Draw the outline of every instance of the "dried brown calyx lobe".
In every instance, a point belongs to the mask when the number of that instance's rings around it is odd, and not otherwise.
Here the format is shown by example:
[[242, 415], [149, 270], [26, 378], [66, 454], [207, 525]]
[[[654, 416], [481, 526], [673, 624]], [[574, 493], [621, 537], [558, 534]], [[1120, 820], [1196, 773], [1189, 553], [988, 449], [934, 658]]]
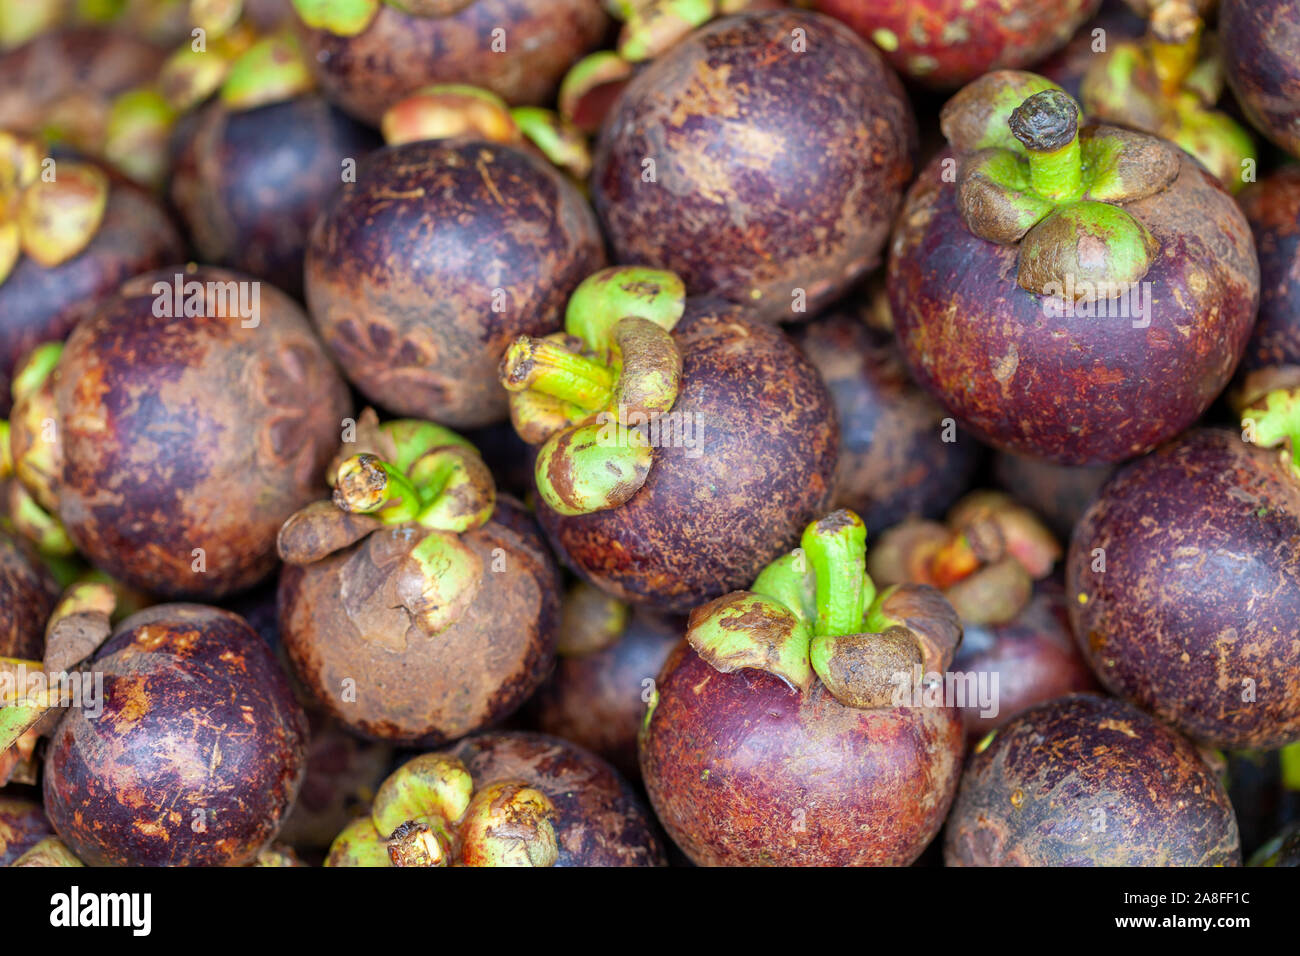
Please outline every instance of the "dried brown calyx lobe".
[[103, 713], [93, 720], [86, 708], [70, 708], [51, 739], [44, 772], [44, 807], [58, 835], [87, 865], [241, 865], [251, 862], [274, 835], [297, 792], [304, 765], [306, 722], [281, 668], [265, 644], [238, 615], [201, 605], [164, 604], [126, 618], [95, 659], [94, 670], [103, 674]]
[[1223, 786], [1192, 743], [1141, 711], [1120, 701], [1091, 694], [1077, 694], [1039, 705], [1021, 713], [975, 748], [947, 825], [944, 860], [951, 866], [1061, 866], [1240, 865], [1240, 848], [1235, 816]]

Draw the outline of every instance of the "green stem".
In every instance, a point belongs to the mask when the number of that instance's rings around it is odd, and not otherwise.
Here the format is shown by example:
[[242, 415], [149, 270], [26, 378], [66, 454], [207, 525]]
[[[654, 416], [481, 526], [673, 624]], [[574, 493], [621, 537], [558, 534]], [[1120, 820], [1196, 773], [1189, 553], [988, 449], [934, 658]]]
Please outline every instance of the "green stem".
[[1163, 93], [1170, 97], [1181, 88], [1194, 67], [1200, 54], [1200, 42], [1204, 24], [1190, 3], [1166, 2], [1154, 12], [1150, 23], [1149, 46], [1154, 69]]
[[1078, 139], [1078, 107], [1069, 96], [1057, 90], [1046, 90], [1027, 98], [1012, 114], [1009, 123], [1012, 132], [1028, 151], [1032, 189], [1042, 197], [1056, 201], [1065, 201], [1078, 198], [1083, 192], [1082, 154]]
[[592, 411], [603, 409], [610, 403], [618, 375], [606, 365], [570, 351], [558, 342], [521, 336], [508, 347], [502, 365], [502, 383], [510, 391], [534, 390]]
[[1300, 388], [1284, 388], [1269, 392], [1258, 402], [1242, 413], [1243, 429], [1252, 430], [1254, 442], [1262, 447], [1271, 448], [1287, 444], [1293, 469], [1300, 476]]
[[874, 586], [865, 573], [866, 529], [860, 518], [851, 511], [841, 509], [809, 525], [803, 535], [801, 544], [814, 572], [816, 583], [816, 618], [814, 624], [814, 636], [838, 636], [858, 633], [861, 629], [866, 609], [874, 596]]

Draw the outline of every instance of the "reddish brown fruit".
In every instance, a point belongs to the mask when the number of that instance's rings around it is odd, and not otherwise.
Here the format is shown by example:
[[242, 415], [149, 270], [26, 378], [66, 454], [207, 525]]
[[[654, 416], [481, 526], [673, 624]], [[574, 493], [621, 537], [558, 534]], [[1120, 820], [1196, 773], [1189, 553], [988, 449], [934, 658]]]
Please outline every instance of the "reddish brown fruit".
[[122, 622], [95, 660], [94, 671], [103, 675], [102, 714], [92, 720], [86, 707], [70, 709], [53, 735], [44, 767], [45, 810], [59, 836], [87, 865], [241, 865], [251, 862], [274, 836], [298, 789], [304, 765], [306, 721], [278, 664], [262, 640], [237, 615], [200, 605], [168, 604], [141, 611]]
[[815, 8], [844, 22], [865, 38], [875, 43], [898, 71], [918, 81], [939, 88], [955, 88], [993, 69], [1027, 67], [1065, 44], [1085, 20], [1097, 12], [1102, 0], [813, 0]]
[[1162, 249], [1142, 281], [1150, 284], [1150, 308], [1140, 317], [1130, 312], [1099, 318], [1096, 310], [1132, 300], [1130, 295], [1049, 317], [1044, 298], [1026, 291], [1016, 281], [1017, 246], [989, 242], [969, 232], [958, 209], [956, 185], [944, 180], [944, 164], [956, 155], [947, 150], [931, 163], [911, 189], [893, 241], [888, 277], [891, 305], [902, 353], [918, 381], [980, 438], [997, 447], [1066, 464], [1096, 464], [1119, 461], [1141, 453], [1180, 432], [1199, 417], [1227, 384], [1250, 334], [1258, 295], [1258, 267], [1247, 223], [1227, 192], [1189, 157], [1179, 151], [1180, 173], [1167, 189], [1125, 206], [1158, 240]]
[[602, 41], [610, 24], [599, 0], [476, 0], [454, 15], [428, 17], [410, 16], [384, 3], [364, 33], [352, 37], [338, 36], [323, 30], [301, 29], [305, 52], [324, 93], [341, 108], [376, 128], [385, 109], [402, 97], [426, 85], [460, 83], [487, 88], [514, 105], [538, 105], [550, 102], [567, 68]]
[[[138, 276], [71, 334], [52, 379], [58, 414], [58, 514], [78, 548], [98, 566], [135, 587], [158, 594], [220, 596], [252, 586], [273, 569], [278, 528], [292, 512], [320, 494], [324, 468], [333, 453], [350, 406], [348, 392], [300, 309], [278, 290], [235, 273], [207, 267], [179, 267]], [[197, 315], [168, 316], [177, 276], [184, 282], [229, 284], [244, 291], [244, 305], [251, 306], [257, 290], [257, 316], [244, 318], [236, 291], [223, 309], [211, 293]]]
[[1067, 591], [1074, 633], [1084, 654], [1106, 688], [1160, 717], [1200, 743], [1227, 749], [1273, 749], [1300, 738], [1300, 649], [1296, 623], [1300, 616], [1300, 486], [1283, 455], [1243, 442], [1237, 433], [1199, 429], [1124, 468], [1108, 483], [1075, 530], [1067, 565]]
[[1242, 192], [1239, 201], [1252, 229], [1260, 262], [1260, 299], [1259, 316], [1242, 362], [1241, 370], [1246, 373], [1271, 367], [1300, 365], [1300, 167], [1283, 167]]
[[414, 624], [409, 612], [392, 595], [402, 560], [424, 537], [404, 526], [383, 527], [356, 544], [307, 565], [286, 565], [281, 574], [279, 597], [280, 634], [295, 671], [325, 711], [369, 738], [433, 747], [482, 728], [512, 713], [532, 694], [553, 666], [559, 609], [557, 569], [530, 516], [519, 504], [499, 496], [493, 517], [485, 526], [461, 534], [461, 542], [482, 561], [481, 585], [461, 617], [434, 636]]
[[75, 257], [55, 267], [45, 267], [26, 255], [19, 259], [11, 274], [0, 285], [0, 414], [7, 414], [11, 406], [11, 373], [25, 354], [40, 343], [66, 337], [76, 324], [109, 299], [127, 278], [181, 259], [185, 246], [169, 218], [158, 203], [137, 187], [114, 177], [103, 219], [88, 246]]
[[0, 657], [41, 661], [44, 651], [46, 622], [59, 597], [59, 585], [25, 543], [0, 531]]
[[961, 708], [969, 744], [974, 743], [1021, 711], [1033, 705], [1071, 693], [1097, 689], [1096, 681], [1075, 645], [1070, 627], [1064, 593], [1058, 578], [1037, 583], [1034, 595], [1024, 609], [1011, 622], [994, 625], [965, 624], [963, 640], [954, 659], [953, 670], [965, 673], [997, 675], [997, 714], [984, 714], [978, 703], [968, 703]]
[[585, 515], [563, 516], [539, 502], [538, 518], [562, 560], [597, 587], [625, 601], [682, 613], [730, 590], [748, 585], [766, 563], [794, 544], [810, 518], [824, 510], [830, 497], [838, 447], [838, 426], [828, 392], [812, 365], [780, 330], [746, 318], [742, 310], [715, 299], [691, 299], [672, 334], [682, 356], [682, 386], [671, 414], [682, 426], [683, 440], [661, 441], [644, 485], [623, 505]]
[[718, 294], [753, 308], [766, 320], [790, 320], [814, 315], [877, 264], [905, 185], [912, 175], [916, 138], [915, 121], [900, 84], [878, 55], [839, 23], [808, 12], [776, 11], [725, 17], [697, 31], [637, 75], [619, 99], [599, 138], [592, 180], [593, 200], [618, 261], [666, 268], [682, 276], [691, 294]]
[[495, 780], [518, 780], [544, 793], [555, 807], [554, 827], [559, 853], [555, 866], [661, 866], [666, 861], [651, 815], [613, 768], [583, 748], [557, 738], [539, 734], [510, 732], [481, 734], [465, 739], [447, 752], [463, 762], [479, 787]]
[[635, 609], [625, 630], [613, 646], [583, 654], [561, 654], [554, 673], [535, 698], [537, 727], [542, 731], [586, 747], [611, 763], [628, 779], [638, 779], [637, 737], [645, 709], [646, 681], [653, 681], [667, 657], [686, 631], [684, 618], [662, 615], [647, 609]]
[[978, 749], [968, 765], [946, 829], [945, 862], [950, 866], [1193, 866], [1240, 865], [1238, 828], [1225, 790], [1197, 748], [1178, 734], [1124, 702], [1082, 693], [1041, 704], [1017, 716]]
[[855, 510], [871, 532], [878, 532], [912, 516], [939, 517], [971, 486], [980, 457], [980, 445], [957, 430], [942, 408], [912, 382], [900, 359], [891, 334], [870, 329], [853, 310], [839, 311], [797, 330], [794, 337], [825, 380], [835, 405], [842, 434], [832, 507]]
[[303, 257], [308, 234], [319, 212], [343, 182], [344, 160], [358, 162], [381, 143], [376, 135], [329, 105], [322, 97], [310, 95], [247, 111], [231, 111], [217, 101], [205, 107], [187, 131], [176, 160], [169, 192], [203, 261], [235, 268], [267, 280], [296, 298], [302, 297]]
[[1224, 73], [1243, 110], [1252, 123], [1279, 146], [1294, 156], [1300, 157], [1300, 0], [1223, 0], [1218, 18]]
[[953, 708], [891, 708], [861, 710], [839, 703], [819, 682], [803, 694], [773, 675], [749, 669], [719, 674], [683, 642], [667, 661], [658, 681], [658, 702], [648, 718], [641, 748], [642, 772], [650, 797], [670, 837], [698, 865], [905, 865], [914, 860], [937, 833], [957, 788], [963, 742], [960, 714]]
[[502, 420], [507, 414], [506, 394], [497, 381], [497, 365], [507, 344], [518, 335], [544, 335], [559, 328], [566, 300], [578, 282], [605, 262], [598, 227], [583, 197], [557, 171], [529, 153], [507, 146], [464, 141], [418, 142], [377, 150], [358, 170], [356, 183], [346, 183], [324, 210], [310, 237], [305, 266], [306, 296], [314, 321], [349, 377], [370, 400], [398, 414], [431, 419], [453, 426], [479, 426]]

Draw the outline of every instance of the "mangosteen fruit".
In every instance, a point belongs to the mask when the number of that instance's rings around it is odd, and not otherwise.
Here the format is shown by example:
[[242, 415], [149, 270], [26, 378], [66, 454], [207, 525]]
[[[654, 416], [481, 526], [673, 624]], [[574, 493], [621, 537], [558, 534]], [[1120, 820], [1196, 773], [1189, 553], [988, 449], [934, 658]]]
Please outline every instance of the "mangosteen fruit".
[[506, 401], [494, 374], [504, 348], [516, 335], [545, 335], [558, 329], [565, 301], [581, 279], [604, 263], [603, 247], [593, 214], [576, 188], [546, 162], [523, 149], [471, 139], [409, 142], [377, 150], [359, 164], [355, 182], [346, 182], [325, 207], [309, 237], [305, 266], [305, 294], [314, 322], [347, 375], [369, 400], [397, 414], [429, 418], [462, 428], [490, 424], [506, 417]]
[[749, 591], [735, 591], [692, 611], [686, 637], [665, 663], [646, 714], [640, 740], [641, 774], [659, 818], [678, 847], [698, 865], [906, 865], [914, 861], [939, 830], [956, 789], [964, 746], [960, 713], [944, 702], [943, 676], [961, 639], [961, 621], [938, 592], [926, 586], [900, 585], [878, 591], [865, 570], [865, 527], [854, 513], [841, 510], [808, 525], [799, 548], [765, 567]]
[[980, 742], [969, 761], [946, 828], [944, 856], [948, 866], [1232, 866], [1241, 864], [1237, 825], [1227, 794], [1202, 752], [1182, 736], [1128, 703], [1094, 694], [1076, 694], [1039, 704], [1021, 713]]
[[878, 47], [895, 69], [911, 79], [936, 88], [954, 89], [991, 70], [1029, 66], [1063, 46], [1086, 20], [1098, 11], [1102, 0], [813, 0], [813, 7], [842, 21]]
[[625, 89], [605, 123], [596, 148], [591, 186], [593, 201], [617, 261], [669, 269], [682, 276], [690, 294], [716, 294], [745, 305], [768, 321], [805, 319], [821, 310], [877, 264], [913, 165], [917, 137], [914, 117], [898, 80], [879, 55], [841, 24], [812, 12], [781, 10], [724, 17], [698, 30], [640, 72]]
[[0, 658], [39, 660], [43, 654], [46, 623], [59, 597], [59, 585], [26, 541], [0, 530]]
[[408, 419], [384, 422], [368, 411], [343, 446], [333, 472], [334, 498], [310, 504], [287, 521], [280, 533], [279, 632], [294, 670], [321, 708], [354, 731], [373, 739], [431, 747], [453, 740], [510, 715], [534, 692], [553, 666], [560, 603], [558, 571], [530, 515], [516, 501], [496, 494], [491, 474], [473, 446], [443, 426]]
[[9, 434], [14, 472], [38, 505], [61, 523], [68, 537], [91, 562], [127, 584], [158, 595], [219, 597], [253, 586], [275, 567], [275, 536], [285, 519], [323, 489], [322, 475], [351, 409], [348, 391], [300, 308], [269, 284], [227, 270], [189, 265], [140, 274], [124, 283], [117, 294], [79, 324], [66, 344], [47, 343], [30, 354], [15, 380], [16, 403]]
[[428, 84], [459, 82], [487, 88], [515, 105], [540, 105], [551, 100], [567, 68], [602, 41], [611, 23], [599, 0], [384, 0], [378, 3], [368, 0], [291, 0], [300, 20], [300, 35], [323, 93], [356, 119], [377, 127], [383, 111], [400, 98]]
[[112, 296], [126, 278], [179, 259], [185, 247], [166, 213], [152, 197], [94, 162], [68, 157], [51, 157], [46, 144], [35, 138], [0, 130], [0, 279], [0, 415], [9, 413], [11, 380], [16, 363], [41, 342], [65, 338], [74, 326]]
[[40, 804], [34, 801], [0, 794], [0, 867], [10, 866], [35, 845], [53, 834]]
[[1076, 31], [1072, 39], [1054, 54], [1036, 64], [1033, 70], [1056, 83], [1066, 92], [1077, 100], [1080, 96], [1082, 80], [1101, 52], [1102, 40], [1107, 48], [1118, 42], [1138, 41], [1145, 35], [1147, 27], [1146, 19], [1122, 0], [1104, 0], [1097, 14]]
[[263, 641], [237, 615], [202, 605], [164, 603], [124, 619], [96, 656], [92, 670], [102, 678], [101, 714], [86, 706], [69, 708], [52, 736], [44, 765], [44, 807], [53, 829], [79, 859], [90, 865], [241, 865], [250, 863], [273, 838], [298, 789], [304, 765], [307, 725], [281, 668]]
[[236, 78], [254, 89], [240, 90], [228, 80], [226, 89], [185, 126], [172, 171], [170, 195], [203, 261], [236, 269], [267, 280], [289, 294], [301, 299], [303, 259], [308, 233], [321, 209], [349, 174], [350, 168], [381, 143], [375, 133], [328, 103], [323, 97], [296, 86], [269, 95], [257, 89], [259, 78]]
[[1120, 470], [1102, 490], [1074, 531], [1067, 564], [1067, 589], [1073, 630], [1082, 651], [1105, 688], [1169, 723], [1202, 745], [1226, 749], [1272, 749], [1300, 739], [1300, 576], [1300, 474], [1289, 450], [1300, 414], [1296, 392], [1278, 388], [1245, 408], [1242, 434], [1216, 428], [1196, 430]]
[[832, 504], [858, 512], [871, 532], [884, 530], [910, 517], [938, 518], [971, 486], [981, 456], [979, 444], [961, 432], [944, 410], [912, 381], [899, 356], [892, 333], [871, 328], [852, 304], [796, 329], [792, 336], [821, 374], [833, 400], [840, 425], [840, 449]]
[[1042, 76], [1003, 70], [971, 83], [945, 105], [941, 121], [952, 148], [934, 159], [912, 187], [895, 233], [887, 275], [891, 307], [902, 353], [915, 377], [965, 426], [995, 447], [1066, 464], [1103, 464], [1139, 455], [1180, 432], [1197, 419], [1226, 385], [1246, 345], [1258, 300], [1258, 266], [1248, 225], [1228, 193], [1187, 154], [1157, 137], [1109, 126], [1078, 127], [1078, 105]]
[[1214, 107], [1223, 89], [1223, 77], [1213, 36], [1206, 38], [1207, 56], [1202, 52], [1205, 23], [1192, 0], [1150, 0], [1146, 35], [1142, 41], [1123, 41], [1109, 45], [1104, 53], [1094, 57], [1081, 82], [1079, 100], [1091, 120], [1148, 132], [1175, 143], [1196, 158], [1232, 192], [1239, 191], [1253, 175], [1259, 161], [1250, 135], [1234, 118]]
[[1249, 392], [1267, 390], [1271, 384], [1284, 382], [1300, 368], [1300, 167], [1288, 166], [1279, 169], [1243, 191], [1239, 201], [1252, 229], [1260, 263], [1260, 302], [1258, 318], [1239, 370], [1239, 390]]
[[686, 621], [679, 616], [662, 614], [645, 607], [630, 608], [583, 582], [571, 588], [563, 604], [557, 647], [557, 666], [532, 702], [537, 727], [545, 733], [577, 743], [610, 762], [626, 779], [638, 779], [637, 738], [649, 691], [665, 660], [684, 634]]
[[663, 866], [665, 857], [650, 815], [611, 766], [582, 748], [561, 739], [533, 733], [501, 732], [470, 736], [448, 751], [425, 754], [407, 762], [381, 784], [370, 812], [345, 828], [332, 845], [326, 866]]
[[523, 440], [539, 447], [534, 470], [539, 520], [560, 557], [582, 577], [618, 599], [679, 613], [749, 582], [764, 565], [796, 542], [804, 524], [829, 503], [839, 440], [834, 406], [816, 370], [784, 333], [720, 299], [686, 299], [682, 281], [672, 272], [617, 266], [592, 275], [577, 288], [566, 313], [565, 331], [541, 338], [520, 337], [505, 351], [500, 378], [510, 395], [512, 421]]
[[1222, 53], [1222, 65], [1229, 85], [1250, 122], [1277, 145], [1291, 155], [1300, 158], [1300, 0], [1222, 0], [1219, 13], [1219, 30]]

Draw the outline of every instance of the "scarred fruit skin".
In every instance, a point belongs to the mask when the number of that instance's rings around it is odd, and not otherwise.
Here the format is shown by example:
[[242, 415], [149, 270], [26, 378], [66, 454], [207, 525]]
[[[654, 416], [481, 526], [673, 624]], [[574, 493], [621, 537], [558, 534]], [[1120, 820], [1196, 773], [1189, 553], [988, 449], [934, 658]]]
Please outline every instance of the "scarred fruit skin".
[[646, 482], [628, 502], [612, 509], [564, 517], [539, 500], [537, 517], [560, 558], [584, 578], [619, 599], [681, 614], [730, 590], [746, 586], [768, 562], [795, 544], [808, 520], [825, 509], [831, 494], [839, 442], [834, 406], [816, 370], [782, 331], [748, 318], [742, 310], [716, 299], [688, 299], [685, 314], [672, 333], [683, 359], [682, 386], [671, 413], [685, 430], [694, 429], [693, 441], [660, 441]]
[[0, 867], [7, 867], [43, 838], [54, 835], [39, 803], [19, 798], [0, 795]]
[[44, 651], [46, 622], [59, 597], [59, 587], [54, 579], [24, 542], [0, 530], [0, 657], [40, 661]]
[[299, 26], [305, 53], [323, 92], [340, 107], [362, 121], [377, 127], [383, 111], [403, 96], [429, 84], [460, 83], [487, 88], [514, 105], [541, 105], [551, 100], [567, 68], [601, 43], [611, 22], [598, 0], [477, 0], [453, 15], [429, 18], [410, 16], [384, 3], [367, 29], [354, 38]]
[[1300, 364], [1300, 168], [1289, 166], [1280, 169], [1245, 189], [1238, 200], [1252, 228], [1260, 263], [1260, 303], [1258, 320], [1242, 361], [1241, 370], [1247, 372], [1265, 367]]
[[[1300, 486], [1279, 453], [1244, 443], [1238, 433], [1207, 429], [1192, 432], [1120, 471], [1104, 488], [1075, 530], [1067, 564], [1067, 591], [1073, 628], [1082, 651], [1105, 688], [1166, 720], [1198, 742], [1226, 749], [1273, 749], [1300, 738], [1300, 578]], [[1096, 549], [1104, 549], [1105, 573], [1095, 573]]]
[[670, 656], [657, 682], [658, 700], [648, 719], [639, 750], [643, 779], [659, 818], [675, 843], [698, 865], [908, 865], [937, 834], [957, 788], [963, 745], [961, 717], [955, 708], [895, 707], [864, 711], [840, 704], [818, 681], [803, 695], [771, 674], [748, 669], [719, 673], [683, 642]]
[[[664, 267], [681, 275], [690, 294], [717, 294], [750, 307], [768, 321], [788, 321], [811, 317], [877, 264], [912, 168], [917, 136], [914, 118], [899, 81], [878, 55], [843, 26], [825, 17], [803, 11], [777, 11], [725, 17], [699, 30], [639, 73], [620, 97], [598, 140], [591, 183], [593, 200], [618, 262]], [[654, 159], [654, 179], [647, 180], [646, 159]]]
[[555, 866], [665, 866], [664, 852], [652, 816], [612, 767], [590, 752], [570, 742], [542, 734], [519, 732], [501, 732], [472, 735], [447, 751], [464, 763], [478, 787], [499, 780], [519, 780], [547, 795], [555, 809], [554, 825], [559, 853]]
[[978, 702], [970, 702], [961, 708], [969, 743], [976, 743], [989, 732], [1029, 706], [1074, 692], [1095, 690], [1098, 685], [1076, 646], [1070, 629], [1064, 591], [1058, 577], [1038, 582], [1030, 602], [1009, 623], [988, 625], [965, 624], [962, 642], [953, 661], [952, 671], [967, 673], [997, 675], [997, 715], [983, 716]]
[[582, 196], [555, 169], [529, 153], [508, 146], [461, 140], [446, 142], [425, 141], [381, 149], [360, 164], [355, 183], [346, 183], [324, 210], [309, 239], [305, 268], [306, 299], [317, 327], [353, 383], [371, 400], [392, 412], [461, 427], [481, 426], [503, 419], [507, 413], [506, 394], [497, 380], [497, 365], [507, 344], [519, 335], [543, 335], [558, 330], [569, 294], [583, 278], [605, 264], [597, 223]]
[[611, 763], [628, 779], [638, 779], [637, 736], [645, 709], [643, 698], [647, 680], [653, 680], [685, 631], [686, 621], [682, 617], [658, 614], [648, 608], [633, 609], [628, 625], [614, 646], [586, 654], [560, 657], [553, 674], [539, 691], [535, 701], [537, 726], [542, 731], [582, 745]]
[[305, 761], [306, 720], [274, 655], [240, 617], [212, 607], [168, 603], [142, 611], [124, 620], [96, 657], [94, 670], [103, 674], [103, 714], [91, 720], [85, 708], [70, 708], [51, 739], [44, 770], [44, 807], [58, 835], [87, 865], [244, 865], [273, 838], [298, 789]]
[[901, 350], [913, 376], [963, 424], [993, 446], [1066, 464], [1098, 464], [1132, 458], [1180, 432], [1199, 417], [1227, 384], [1249, 337], [1258, 299], [1258, 266], [1248, 225], [1230, 195], [1190, 157], [1179, 153], [1180, 171], [1169, 188], [1124, 207], [1158, 239], [1161, 248], [1142, 281], [1151, 285], [1149, 315], [1114, 314], [1120, 300], [1107, 300], [1112, 313], [1104, 318], [1080, 305], [1072, 312], [1049, 316], [1043, 298], [1023, 290], [1016, 282], [1018, 247], [981, 240], [966, 227], [958, 210], [956, 185], [944, 181], [943, 163], [954, 155], [946, 149], [931, 162], [911, 189], [894, 235], [888, 274], [889, 297]]
[[1300, 0], [1223, 0], [1218, 17], [1224, 74], [1244, 112], [1253, 124], [1292, 156], [1300, 157]]
[[944, 857], [948, 866], [1232, 866], [1241, 864], [1238, 831], [1231, 804], [1218, 779], [1194, 744], [1125, 702], [1090, 694], [1078, 694], [1039, 704], [1004, 725], [985, 748], [972, 755], [947, 824]]
[[815, 8], [848, 24], [860, 35], [876, 44], [897, 71], [929, 86], [953, 89], [993, 69], [1027, 67], [1065, 44], [1084, 21], [1097, 12], [1102, 0], [872, 0], [813, 0]]
[[296, 298], [302, 295], [302, 262], [307, 236], [318, 214], [342, 182], [343, 160], [358, 161], [381, 144], [377, 134], [341, 113], [316, 94], [244, 111], [231, 111], [217, 101], [206, 106], [188, 129], [174, 165], [170, 194], [202, 259], [262, 277]]
[[267, 283], [258, 283], [259, 307], [255, 328], [231, 308], [225, 317], [209, 306], [201, 316], [155, 316], [155, 282], [166, 284], [168, 301], [178, 273], [184, 282], [251, 283], [247, 276], [214, 268], [178, 266], [135, 277], [71, 334], [53, 378], [63, 464], [57, 485], [59, 515], [75, 544], [93, 563], [133, 586], [161, 595], [218, 597], [252, 586], [274, 568], [276, 535], [284, 520], [323, 489], [323, 471], [337, 447], [343, 421], [350, 413], [350, 395], [298, 305]]
[[[532, 694], [553, 666], [559, 610], [558, 571], [530, 516], [518, 503], [499, 495], [492, 521], [459, 537], [484, 563], [480, 588], [464, 614], [443, 632], [430, 636], [411, 623], [409, 613], [391, 597], [391, 580], [402, 559], [424, 536], [400, 525], [376, 530], [360, 542], [308, 565], [286, 565], [281, 573], [278, 601], [280, 634], [295, 672], [325, 711], [369, 738], [433, 747], [479, 729], [512, 713]], [[504, 572], [493, 571], [494, 562], [504, 562]]]
[[20, 258], [8, 278], [0, 285], [0, 414], [7, 415], [11, 407], [11, 374], [24, 355], [40, 343], [66, 337], [76, 324], [105, 302], [130, 277], [180, 259], [186, 249], [171, 220], [158, 203], [138, 187], [110, 174], [112, 182], [103, 219], [88, 246], [76, 256], [55, 267], [44, 267], [27, 255]]
[[892, 335], [869, 328], [852, 311], [836, 311], [795, 331], [795, 339], [824, 378], [835, 404], [841, 428], [840, 451], [832, 507], [857, 511], [871, 532], [883, 531], [910, 516], [939, 517], [971, 485], [981, 450], [974, 440], [953, 429], [952, 441], [944, 441], [946, 412], [912, 382], [900, 359]]

